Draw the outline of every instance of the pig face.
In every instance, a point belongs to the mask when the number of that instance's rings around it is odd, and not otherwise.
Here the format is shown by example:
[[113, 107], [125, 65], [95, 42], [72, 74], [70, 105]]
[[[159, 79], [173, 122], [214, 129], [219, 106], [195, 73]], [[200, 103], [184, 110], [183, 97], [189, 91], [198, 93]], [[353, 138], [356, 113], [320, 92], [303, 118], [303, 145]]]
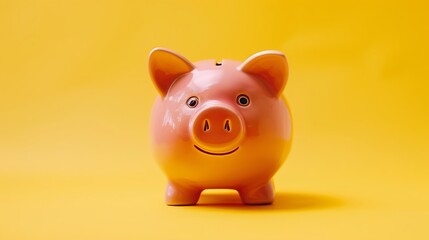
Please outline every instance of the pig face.
[[283, 162], [288, 152], [291, 138], [291, 122], [288, 107], [281, 95], [286, 82], [288, 71], [286, 59], [282, 53], [275, 51], [261, 52], [250, 57], [243, 63], [230, 60], [219, 62], [208, 60], [193, 64], [180, 55], [165, 49], [155, 49], [150, 53], [149, 67], [152, 78], [160, 94], [153, 107], [151, 123], [153, 144], [156, 158], [171, 182], [199, 189], [214, 188], [231, 188], [235, 189], [264, 184], [268, 182]]

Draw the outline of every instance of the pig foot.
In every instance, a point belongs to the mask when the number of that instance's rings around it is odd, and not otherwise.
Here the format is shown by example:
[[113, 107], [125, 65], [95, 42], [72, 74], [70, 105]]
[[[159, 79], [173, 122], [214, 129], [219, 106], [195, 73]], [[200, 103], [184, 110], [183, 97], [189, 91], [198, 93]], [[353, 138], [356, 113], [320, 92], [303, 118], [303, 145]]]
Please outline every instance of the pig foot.
[[167, 186], [166, 194], [165, 198], [166, 202], [167, 205], [174, 206], [194, 205], [197, 203], [201, 193], [201, 190], [191, 189], [193, 188], [187, 188], [171, 182], [169, 182]]
[[273, 202], [274, 198], [274, 186], [272, 182], [271, 181], [261, 186], [259, 186], [255, 188], [248, 188], [239, 190], [239, 192], [241, 199], [244, 204], [255, 205], [271, 204]]

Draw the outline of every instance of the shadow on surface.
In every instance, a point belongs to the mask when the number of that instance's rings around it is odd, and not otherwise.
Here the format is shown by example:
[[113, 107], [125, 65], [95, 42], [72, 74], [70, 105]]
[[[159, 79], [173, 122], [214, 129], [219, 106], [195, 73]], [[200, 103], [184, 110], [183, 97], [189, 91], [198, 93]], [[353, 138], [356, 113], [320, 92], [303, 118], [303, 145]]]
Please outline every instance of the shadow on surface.
[[316, 194], [302, 193], [276, 192], [274, 203], [270, 205], [243, 205], [238, 194], [239, 193], [229, 192], [227, 193], [219, 193], [215, 194], [211, 193], [203, 193], [196, 207], [203, 207], [242, 210], [247, 210], [252, 209], [252, 211], [257, 210], [263, 211], [266, 210], [298, 211], [334, 208], [341, 206], [345, 204], [343, 200], [328, 196]]

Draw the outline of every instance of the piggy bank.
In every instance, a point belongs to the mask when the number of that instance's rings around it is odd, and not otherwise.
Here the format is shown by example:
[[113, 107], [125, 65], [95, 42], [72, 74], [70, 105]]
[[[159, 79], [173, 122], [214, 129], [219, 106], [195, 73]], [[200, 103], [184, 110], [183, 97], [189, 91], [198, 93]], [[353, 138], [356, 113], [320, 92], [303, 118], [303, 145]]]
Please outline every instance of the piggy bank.
[[251, 56], [244, 62], [229, 60], [206, 60], [192, 63], [182, 56], [167, 49], [157, 48], [151, 51], [149, 58], [149, 73], [160, 95], [155, 101], [151, 116], [151, 134], [155, 158], [168, 178], [166, 193], [166, 205], [193, 205], [198, 202], [201, 192], [206, 189], [235, 189], [244, 204], [272, 204], [274, 197], [273, 176], [285, 160], [290, 149], [292, 129], [290, 112], [282, 93], [288, 77], [288, 66], [286, 58], [280, 51], [262, 51]]

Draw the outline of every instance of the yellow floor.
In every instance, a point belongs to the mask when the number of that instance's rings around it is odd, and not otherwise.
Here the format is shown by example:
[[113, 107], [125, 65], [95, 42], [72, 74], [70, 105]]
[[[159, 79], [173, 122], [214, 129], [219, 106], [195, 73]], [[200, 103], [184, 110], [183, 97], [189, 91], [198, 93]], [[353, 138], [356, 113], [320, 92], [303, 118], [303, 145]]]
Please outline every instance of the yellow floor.
[[0, 233], [1, 239], [217, 239], [221, 238], [232, 239], [238, 238], [253, 239], [424, 239], [428, 238], [427, 223], [429, 213], [428, 206], [427, 183], [408, 183], [379, 179], [368, 180], [364, 173], [359, 181], [357, 174], [350, 176], [333, 172], [319, 173], [289, 173], [293, 170], [304, 170], [304, 167], [292, 167], [277, 176], [278, 186], [275, 204], [268, 206], [242, 206], [236, 192], [223, 190], [213, 190], [204, 192], [198, 206], [184, 207], [168, 207], [163, 204], [163, 179], [159, 177], [146, 178], [145, 173], [122, 176], [85, 176], [55, 175], [33, 176], [10, 176], [1, 178], [1, 206]]
[[[103, 1], [0, 1], [0, 240], [43, 239], [270, 239], [429, 239], [429, 63], [428, 4], [423, 1], [368, 1], [360, 2], [330, 1]], [[210, 58], [244, 60], [253, 53], [266, 49], [278, 49], [286, 54], [290, 64], [290, 78], [284, 93], [291, 107], [294, 121], [294, 140], [290, 156], [275, 177], [277, 195], [274, 204], [269, 206], [242, 206], [236, 192], [225, 190], [205, 191], [196, 207], [167, 207], [163, 201], [166, 179], [152, 157], [148, 129], [151, 106], [157, 93], [149, 78], [147, 70], [147, 56], [152, 47], [167, 47], [182, 54], [192, 61]]]

